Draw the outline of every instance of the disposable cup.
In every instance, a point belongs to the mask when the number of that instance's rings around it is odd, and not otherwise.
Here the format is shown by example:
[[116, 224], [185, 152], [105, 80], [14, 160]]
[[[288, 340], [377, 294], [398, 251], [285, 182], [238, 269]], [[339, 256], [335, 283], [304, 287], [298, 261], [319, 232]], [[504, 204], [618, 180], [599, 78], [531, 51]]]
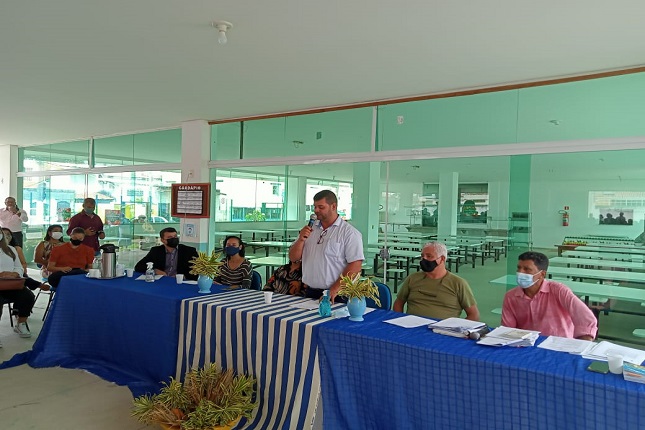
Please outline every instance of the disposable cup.
[[182, 284], [184, 279], [184, 275], [182, 274], [176, 274], [176, 283], [178, 284]]
[[265, 304], [270, 304], [272, 303], [272, 299], [273, 293], [272, 291], [265, 291], [264, 294], [264, 298]]
[[90, 269], [89, 272], [89, 277], [94, 278], [100, 278], [101, 276], [100, 269]]
[[127, 277], [133, 277], [134, 271], [134, 269], [130, 268], [129, 268], [125, 269], [125, 270]]
[[623, 368], [623, 357], [619, 355], [608, 355], [607, 358], [610, 372], [614, 374], [622, 374]]

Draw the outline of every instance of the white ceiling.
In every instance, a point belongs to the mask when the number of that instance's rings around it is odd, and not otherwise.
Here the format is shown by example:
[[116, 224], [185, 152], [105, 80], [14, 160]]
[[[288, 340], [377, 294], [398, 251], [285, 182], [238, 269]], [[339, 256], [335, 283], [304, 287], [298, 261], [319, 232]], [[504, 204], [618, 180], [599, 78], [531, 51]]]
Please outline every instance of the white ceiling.
[[[291, 0], [256, 1], [224, 0], [115, 0], [100, 2], [73, 0], [1, 0], [0, 13], [0, 144], [27, 145], [177, 126], [184, 120], [203, 119], [209, 120], [302, 109], [543, 79], [645, 65], [645, 1], [635, 0], [520, 1], [516, 0], [462, 1], [429, 0], [400, 2], [380, 0], [329, 1]], [[234, 22], [226, 46], [217, 45], [217, 32], [208, 24], [217, 18]]]

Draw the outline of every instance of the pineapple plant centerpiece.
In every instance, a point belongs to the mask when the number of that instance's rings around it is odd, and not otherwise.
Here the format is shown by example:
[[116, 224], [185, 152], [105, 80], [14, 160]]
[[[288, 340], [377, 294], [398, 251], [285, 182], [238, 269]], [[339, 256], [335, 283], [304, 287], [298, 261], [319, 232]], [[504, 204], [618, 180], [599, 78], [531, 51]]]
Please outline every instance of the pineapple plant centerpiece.
[[198, 275], [198, 279], [199, 293], [209, 293], [214, 279], [219, 273], [220, 267], [223, 263], [221, 261], [221, 254], [213, 250], [210, 254], [203, 252], [198, 252], [198, 255], [191, 260], [191, 269], [189, 273], [193, 275]]
[[188, 372], [183, 383], [172, 378], [166, 383], [158, 394], [140, 396], [133, 400], [132, 416], [146, 424], [157, 424], [167, 430], [193, 430], [230, 429], [243, 417], [250, 417], [257, 404], [255, 397], [255, 378], [245, 375], [235, 375], [232, 369], [224, 370], [212, 362], [201, 369], [193, 369]]
[[352, 275], [345, 275], [341, 277], [340, 288], [337, 295], [345, 297], [348, 299], [347, 307], [350, 315], [349, 319], [353, 321], [363, 321], [363, 317], [366, 307], [366, 298], [372, 299], [380, 307], [379, 293], [378, 288], [369, 277], [363, 277], [358, 273]]

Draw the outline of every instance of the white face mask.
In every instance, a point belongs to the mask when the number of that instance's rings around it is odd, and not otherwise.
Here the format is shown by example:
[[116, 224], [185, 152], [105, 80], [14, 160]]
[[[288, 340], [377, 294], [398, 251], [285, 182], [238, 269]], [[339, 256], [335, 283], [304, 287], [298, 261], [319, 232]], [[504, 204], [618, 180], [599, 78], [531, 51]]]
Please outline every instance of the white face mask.
[[52, 238], [56, 240], [60, 240], [63, 236], [63, 233], [61, 232], [52, 232], [51, 235]]
[[533, 279], [535, 275], [517, 272], [516, 275], [517, 284], [521, 287], [525, 289], [530, 287], [536, 283], [538, 281]]

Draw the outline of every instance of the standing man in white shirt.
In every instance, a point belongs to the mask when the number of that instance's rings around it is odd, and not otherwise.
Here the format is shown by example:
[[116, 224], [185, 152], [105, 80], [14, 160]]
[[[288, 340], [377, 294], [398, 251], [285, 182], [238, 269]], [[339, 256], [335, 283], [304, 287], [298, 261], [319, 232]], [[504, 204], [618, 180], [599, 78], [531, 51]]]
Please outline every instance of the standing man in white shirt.
[[324, 290], [329, 290], [330, 299], [333, 303], [340, 288], [340, 275], [352, 275], [361, 272], [362, 261], [364, 260], [362, 237], [361, 233], [338, 215], [336, 194], [329, 190], [324, 190], [317, 193], [314, 197], [314, 210], [318, 221], [312, 226], [307, 225], [302, 228], [297, 239], [290, 248], [289, 253], [290, 261], [302, 260], [302, 282], [308, 286], [305, 291], [306, 297], [317, 299], [321, 297]]
[[28, 221], [28, 217], [27, 212], [17, 207], [16, 200], [14, 197], [7, 197], [5, 200], [5, 208], [0, 209], [0, 227], [10, 229], [17, 245], [23, 247], [22, 223]]

